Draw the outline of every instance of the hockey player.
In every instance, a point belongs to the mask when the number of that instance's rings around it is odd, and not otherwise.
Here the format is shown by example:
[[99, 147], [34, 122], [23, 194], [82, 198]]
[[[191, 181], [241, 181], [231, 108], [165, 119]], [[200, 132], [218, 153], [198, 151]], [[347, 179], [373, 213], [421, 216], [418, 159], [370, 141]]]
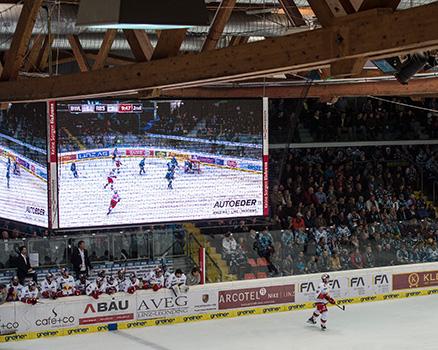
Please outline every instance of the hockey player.
[[122, 269], [117, 272], [117, 281], [118, 291], [121, 292], [127, 292], [128, 286], [129, 288], [128, 284], [130, 283], [126, 277], [126, 271], [123, 269]]
[[168, 170], [168, 172], [166, 174], [165, 178], [167, 179], [168, 183], [168, 189], [173, 189], [174, 172], [174, 170]]
[[318, 287], [316, 293], [316, 300], [315, 304], [316, 308], [314, 311], [312, 316], [308, 319], [308, 323], [313, 324], [317, 324], [317, 319], [320, 315], [321, 317], [320, 321], [322, 330], [326, 330], [326, 326], [327, 318], [328, 314], [327, 303], [336, 304], [336, 301], [330, 296], [329, 275], [325, 273], [321, 276], [322, 281]]
[[75, 294], [75, 282], [73, 276], [69, 275], [69, 270], [66, 268], [62, 268], [60, 271], [60, 275], [57, 280], [58, 288], [58, 292], [59, 290], [58, 296], [62, 297], [67, 296], [71, 296]]
[[126, 285], [127, 287], [126, 292], [132, 294], [139, 289], [140, 289], [140, 282], [135, 273], [133, 272], [131, 272], [129, 278], [128, 282]]
[[21, 174], [20, 167], [16, 159], [14, 162], [13, 174], [17, 176], [20, 176]]
[[165, 283], [166, 288], [173, 290], [173, 291], [177, 297], [182, 291], [183, 293], [188, 291], [188, 287], [186, 285], [186, 277], [184, 273], [183, 273], [181, 269], [177, 269], [174, 273], [170, 274]]
[[39, 292], [36, 284], [34, 281], [30, 281], [28, 285], [22, 289], [21, 290], [19, 297], [20, 301], [27, 304], [35, 305], [38, 301], [38, 294]]
[[139, 164], [140, 172], [139, 170], [139, 175], [145, 174], [146, 173], [145, 170], [145, 159], [146, 159], [144, 156], [143, 158], [140, 162]]
[[19, 300], [19, 296], [21, 291], [24, 287], [20, 284], [18, 276], [14, 276], [9, 283], [6, 288], [7, 288], [7, 294], [6, 301], [10, 302], [17, 301]]
[[118, 290], [118, 284], [116, 279], [112, 276], [108, 276], [106, 280], [106, 294], [110, 294], [109, 295], [116, 293]]
[[84, 274], [80, 274], [78, 279], [75, 284], [75, 294], [78, 295], [86, 295], [86, 291], [87, 287], [90, 283], [91, 282], [87, 280], [87, 276]]
[[106, 288], [106, 284], [104, 278], [98, 277], [97, 277], [96, 281], [88, 284], [86, 288], [86, 295], [90, 296], [97, 300], [98, 299], [100, 295], [104, 293]]
[[7, 188], [10, 188], [10, 166], [7, 167], [6, 176], [7, 184]]
[[146, 276], [144, 280], [143, 288], [146, 289], [154, 289], [152, 290], [157, 291], [160, 289], [164, 287], [164, 279], [163, 272], [161, 268], [157, 268], [154, 270], [149, 272]]
[[41, 294], [43, 298], [47, 298], [56, 299], [58, 296], [58, 287], [57, 283], [54, 278], [54, 275], [51, 273], [47, 273], [47, 274], [44, 280], [41, 284]]
[[121, 167], [122, 165], [120, 157], [116, 159], [115, 162], [115, 163], [117, 174], [120, 174]]
[[117, 147], [116, 147], [113, 152], [112, 155], [112, 161], [115, 162], [117, 157], [119, 154]]
[[79, 176], [78, 177], [77, 167], [75, 163], [76, 162], [72, 162], [70, 169], [74, 178], [78, 178]]
[[167, 164], [168, 171], [172, 171], [174, 172], [176, 168], [179, 168], [179, 166], [178, 162], [174, 156]]
[[193, 164], [188, 158], [186, 161], [185, 159], [184, 166], [184, 173], [193, 173]]
[[115, 180], [118, 177], [115, 174], [115, 169], [112, 169], [107, 178], [107, 184], [103, 186], [105, 190], [108, 186], [109, 185], [111, 190], [113, 190], [113, 188]]
[[118, 193], [118, 191], [114, 191], [114, 193], [111, 199], [107, 214], [108, 216], [120, 201], [121, 199]]

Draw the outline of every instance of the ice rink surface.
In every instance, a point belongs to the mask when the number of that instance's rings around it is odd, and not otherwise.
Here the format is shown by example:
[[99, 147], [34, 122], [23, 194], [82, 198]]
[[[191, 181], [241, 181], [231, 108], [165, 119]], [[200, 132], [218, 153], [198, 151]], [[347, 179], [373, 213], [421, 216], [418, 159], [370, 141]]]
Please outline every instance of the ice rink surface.
[[[111, 214], [107, 215], [109, 204], [113, 193], [110, 188], [104, 189], [109, 173], [115, 166], [111, 159], [90, 160], [77, 162], [79, 178], [74, 178], [70, 170], [70, 164], [59, 165], [59, 214], [61, 227], [74, 227], [128, 224], [147, 222], [164, 222], [201, 219], [219, 217], [231, 217], [254, 216], [263, 215], [263, 173], [254, 173], [203, 165], [201, 174], [185, 174], [180, 163], [181, 169], [176, 171], [173, 189], [168, 189], [168, 183], [165, 178], [168, 159], [146, 159], [145, 174], [139, 176], [139, 163], [141, 158], [125, 158], [121, 159], [122, 165], [120, 173], [115, 180], [114, 188], [122, 199]], [[246, 213], [239, 210], [249, 210], [244, 207], [235, 208], [213, 209], [216, 201], [231, 200], [242, 200], [253, 199], [257, 200], [257, 205], [249, 208], [259, 210]], [[224, 215], [223, 210], [228, 211]]]
[[[0, 216], [4, 218], [27, 223], [47, 227], [48, 223], [47, 209], [47, 183], [41, 179], [33, 175], [22, 168], [19, 176], [13, 174], [11, 169], [9, 188], [7, 187], [6, 170], [6, 165], [7, 159], [1, 156], [0, 165]], [[45, 215], [40, 215], [33, 213], [26, 212], [26, 207], [31, 207], [40, 209], [44, 209]]]
[[82, 335], [4, 344], [0, 344], [0, 349], [9, 350], [119, 350], [123, 349], [136, 350], [183, 350], [187, 349], [230, 350], [282, 350], [286, 349], [295, 350], [397, 350], [412, 349], [429, 350], [438, 349], [436, 331], [438, 320], [438, 296], [428, 296], [390, 301], [348, 305], [345, 312], [336, 308], [329, 308], [328, 330], [324, 332], [317, 326], [305, 324], [311, 310], [234, 318], [186, 324], [143, 328], [105, 333]]

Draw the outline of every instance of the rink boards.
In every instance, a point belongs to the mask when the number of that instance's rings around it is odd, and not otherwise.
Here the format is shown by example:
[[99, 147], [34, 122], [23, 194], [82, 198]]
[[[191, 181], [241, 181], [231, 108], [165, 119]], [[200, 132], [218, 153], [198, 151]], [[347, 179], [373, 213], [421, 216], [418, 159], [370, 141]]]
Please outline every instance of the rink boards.
[[[169, 290], [153, 291], [139, 291], [133, 295], [120, 293], [113, 296], [103, 296], [97, 300], [84, 296], [59, 299], [54, 301], [44, 300], [34, 306], [17, 303], [11, 303], [0, 306], [0, 329], [3, 333], [7, 331], [15, 334], [0, 336], [0, 342], [5, 342], [98, 332], [200, 321], [307, 309], [313, 307], [314, 290], [320, 282], [320, 274], [285, 277], [269, 279], [221, 283], [192, 287], [187, 293], [176, 296]], [[334, 296], [340, 304], [364, 303], [438, 294], [438, 263], [421, 264], [331, 273], [331, 283]]]

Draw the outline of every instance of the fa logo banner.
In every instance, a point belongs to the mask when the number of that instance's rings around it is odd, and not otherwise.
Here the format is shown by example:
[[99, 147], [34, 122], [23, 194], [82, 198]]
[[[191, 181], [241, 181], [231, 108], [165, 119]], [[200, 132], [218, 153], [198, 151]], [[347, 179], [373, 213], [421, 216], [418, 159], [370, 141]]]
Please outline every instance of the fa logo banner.
[[390, 284], [388, 278], [386, 274], [382, 274], [382, 275], [379, 274], [374, 276], [374, 285]]
[[351, 287], [360, 287], [360, 286], [364, 287], [365, 285], [363, 277], [354, 277], [350, 279], [348, 279], [350, 288]]
[[[308, 282], [304, 282], [299, 285], [299, 289], [300, 293], [304, 293], [315, 292], [317, 287], [318, 283]], [[340, 283], [338, 279], [334, 279], [329, 281], [329, 285], [331, 289], [340, 289]]]

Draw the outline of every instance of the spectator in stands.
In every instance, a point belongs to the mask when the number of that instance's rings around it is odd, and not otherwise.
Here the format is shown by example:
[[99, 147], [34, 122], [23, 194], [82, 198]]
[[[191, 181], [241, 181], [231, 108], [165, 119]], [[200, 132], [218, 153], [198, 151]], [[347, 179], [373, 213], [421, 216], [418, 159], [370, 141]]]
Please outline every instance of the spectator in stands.
[[291, 228], [294, 230], [304, 229], [306, 227], [305, 222], [303, 218], [303, 216], [299, 211], [296, 216], [291, 219], [290, 229]]
[[199, 285], [201, 281], [201, 277], [199, 268], [195, 267], [191, 270], [191, 272], [187, 278], [186, 284], [189, 286]]
[[273, 264], [271, 260], [271, 256], [273, 255], [275, 250], [273, 244], [273, 240], [272, 236], [269, 232], [267, 226], [261, 233], [257, 233], [255, 239], [253, 246], [254, 249], [260, 257], [265, 258], [268, 264], [268, 269], [270, 273], [274, 275], [278, 275], [278, 271], [277, 267]]
[[222, 254], [224, 259], [225, 259], [230, 262], [231, 256], [235, 254], [237, 249], [237, 243], [233, 236], [232, 232], [227, 232], [224, 237], [222, 241], [222, 246], [223, 250]]
[[289, 276], [294, 274], [294, 267], [293, 269], [294, 263], [292, 257], [289, 253], [284, 260], [283, 258], [283, 260], [281, 266], [281, 272], [282, 276]]
[[85, 242], [82, 240], [78, 242], [78, 246], [74, 248], [71, 258], [71, 261], [77, 280], [81, 274], [89, 275], [89, 272], [92, 268], [88, 254], [88, 250], [85, 247]]
[[31, 266], [27, 251], [27, 249], [24, 245], [19, 248], [19, 253], [16, 259], [17, 275], [21, 284], [24, 285], [25, 278], [29, 277], [32, 278], [36, 283], [37, 281], [37, 277], [36, 273]]
[[341, 270], [341, 262], [339, 256], [335, 251], [330, 258], [330, 270], [334, 271], [338, 271]]
[[359, 269], [365, 268], [364, 267], [364, 259], [359, 249], [360, 248], [356, 248], [354, 252], [351, 255], [351, 264], [352, 268]]

